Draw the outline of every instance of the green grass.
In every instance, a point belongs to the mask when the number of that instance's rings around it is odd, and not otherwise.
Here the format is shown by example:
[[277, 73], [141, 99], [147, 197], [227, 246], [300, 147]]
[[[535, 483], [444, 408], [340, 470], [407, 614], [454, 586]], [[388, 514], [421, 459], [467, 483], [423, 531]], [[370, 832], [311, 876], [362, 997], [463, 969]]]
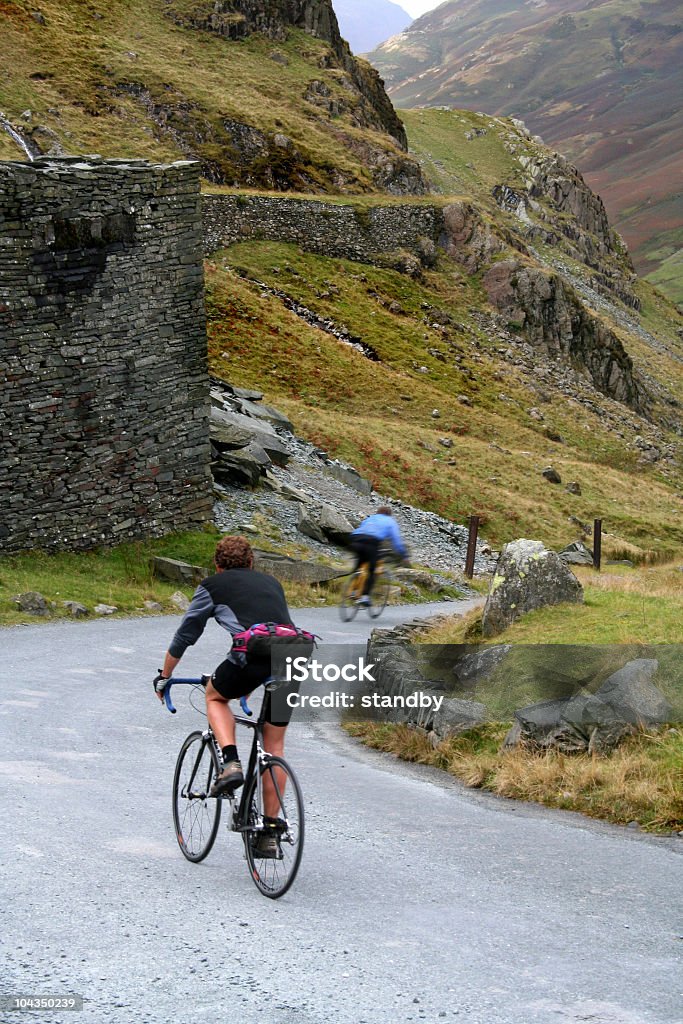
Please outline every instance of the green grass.
[[[584, 586], [585, 604], [555, 605], [527, 613], [489, 642], [494, 643], [530, 644], [666, 645], [683, 643], [683, 573], [677, 563], [658, 566], [645, 565], [634, 569], [618, 566], [608, 567], [599, 575], [589, 568], [571, 567]], [[480, 620], [481, 610], [459, 620], [452, 620], [425, 635], [424, 641], [435, 644], [448, 643], [481, 642]]]
[[34, 617], [18, 610], [12, 601], [14, 595], [29, 591], [38, 591], [50, 602], [54, 602], [53, 617], [70, 617], [63, 605], [63, 601], [78, 601], [91, 612], [95, 605], [102, 603], [115, 606], [120, 614], [148, 614], [143, 604], [145, 600], [159, 602], [165, 612], [177, 612], [177, 608], [169, 599], [177, 589], [190, 595], [193, 590], [158, 579], [153, 575], [151, 559], [156, 555], [171, 557], [202, 566], [210, 566], [219, 533], [213, 530], [172, 535], [161, 539], [126, 543], [116, 547], [83, 552], [62, 552], [51, 554], [39, 551], [3, 556], [0, 560], [0, 622], [5, 625], [38, 620]]
[[350, 734], [371, 747], [393, 754], [411, 762], [439, 768], [452, 774], [471, 787], [484, 789], [504, 797], [537, 802], [555, 808], [576, 811], [592, 817], [623, 825], [638, 822], [645, 831], [666, 834], [683, 829], [683, 731], [669, 729], [630, 736], [608, 755], [565, 755], [553, 752], [539, 753], [523, 748], [501, 753], [500, 747], [510, 722], [488, 724], [433, 746], [424, 733], [401, 725], [369, 723], [349, 723], [346, 727]]

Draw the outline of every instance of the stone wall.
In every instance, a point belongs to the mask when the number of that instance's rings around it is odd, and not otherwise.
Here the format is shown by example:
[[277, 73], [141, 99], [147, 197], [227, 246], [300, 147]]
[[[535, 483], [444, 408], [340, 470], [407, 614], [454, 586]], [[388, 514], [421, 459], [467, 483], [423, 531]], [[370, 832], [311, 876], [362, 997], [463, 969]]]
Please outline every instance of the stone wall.
[[339, 205], [326, 201], [259, 196], [203, 195], [204, 243], [207, 254], [237, 242], [251, 239], [281, 241], [296, 244], [312, 252], [367, 262], [404, 249], [428, 263], [443, 229], [443, 214], [436, 204], [387, 204], [375, 207]]
[[201, 222], [197, 164], [152, 165], [145, 162], [48, 157], [33, 163], [0, 162], [0, 486], [0, 550], [78, 548], [184, 528], [211, 517], [208, 384], [201, 256]]

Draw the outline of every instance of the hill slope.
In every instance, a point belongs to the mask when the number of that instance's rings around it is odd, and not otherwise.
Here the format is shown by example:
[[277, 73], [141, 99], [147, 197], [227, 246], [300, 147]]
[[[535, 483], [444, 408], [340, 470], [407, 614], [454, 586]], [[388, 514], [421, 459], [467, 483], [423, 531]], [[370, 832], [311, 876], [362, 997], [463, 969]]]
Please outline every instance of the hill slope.
[[678, 0], [549, 0], [541, 5], [514, 0], [452, 0], [414, 22], [407, 30], [368, 55], [387, 83], [391, 99], [401, 107], [444, 104], [523, 118], [532, 130], [557, 147], [581, 168], [591, 186], [603, 196], [611, 218], [632, 249], [638, 270], [649, 274], [669, 259], [669, 266], [655, 278], [677, 299], [683, 302], [683, 278], [675, 255], [683, 241], [683, 198], [680, 187], [680, 156], [683, 140], [683, 15]]
[[[683, 544], [681, 521], [680, 404], [683, 399], [683, 317], [648, 285], [637, 280], [607, 223], [602, 206], [573, 169], [508, 121], [438, 109], [411, 112], [407, 122], [413, 148], [451, 196], [445, 199], [344, 201], [347, 229], [339, 230], [333, 204], [320, 201], [317, 222], [335, 225], [320, 255], [316, 230], [293, 245], [263, 237], [265, 217], [254, 219], [256, 236], [215, 252], [207, 262], [210, 361], [214, 374], [246, 387], [258, 384], [272, 402], [286, 409], [298, 432], [332, 454], [351, 461], [383, 491], [461, 522], [473, 511], [482, 515], [484, 536], [496, 544], [521, 536], [536, 536], [555, 546], [578, 537], [595, 516], [604, 516], [608, 552], [680, 550]], [[387, 222], [392, 210], [406, 222], [412, 209], [433, 212], [435, 245], [417, 242], [421, 257], [394, 249], [353, 261], [338, 254], [348, 240]], [[541, 473], [549, 465], [559, 470], [563, 484], [551, 485]], [[239, 196], [239, 208], [268, 200]]]
[[[98, 153], [102, 155], [162, 159], [197, 157], [209, 181], [274, 188], [297, 188], [313, 191], [361, 191], [377, 189], [400, 193], [422, 192], [424, 187], [417, 164], [406, 154], [405, 132], [375, 72], [367, 63], [354, 59], [340, 34], [330, 0], [140, 0], [82, 3], [77, 0], [43, 0], [38, 11], [30, 0], [2, 0], [2, 68], [0, 72], [0, 109], [38, 152]], [[20, 155], [8, 135], [0, 132], [0, 158]]]

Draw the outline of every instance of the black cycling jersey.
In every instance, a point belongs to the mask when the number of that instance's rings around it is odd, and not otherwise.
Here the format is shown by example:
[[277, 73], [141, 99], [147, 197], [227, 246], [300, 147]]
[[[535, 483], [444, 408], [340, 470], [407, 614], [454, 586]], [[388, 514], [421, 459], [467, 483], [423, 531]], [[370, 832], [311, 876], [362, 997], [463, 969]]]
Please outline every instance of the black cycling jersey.
[[197, 588], [190, 605], [169, 647], [169, 653], [176, 658], [180, 658], [188, 647], [194, 644], [202, 634], [209, 618], [213, 617], [224, 628], [234, 635], [259, 622], [272, 622], [291, 625], [291, 617], [282, 586], [273, 576], [251, 569], [240, 568], [221, 571], [204, 579]]

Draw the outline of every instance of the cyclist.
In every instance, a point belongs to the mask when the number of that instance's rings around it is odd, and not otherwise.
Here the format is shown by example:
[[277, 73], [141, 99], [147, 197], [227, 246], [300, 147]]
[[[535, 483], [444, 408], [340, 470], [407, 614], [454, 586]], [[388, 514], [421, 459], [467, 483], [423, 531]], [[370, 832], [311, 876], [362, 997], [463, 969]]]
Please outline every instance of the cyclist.
[[408, 562], [408, 552], [389, 506], [381, 506], [376, 513], [365, 519], [351, 534], [350, 546], [356, 557], [355, 572], [365, 563], [369, 563], [369, 571], [365, 583], [363, 595], [357, 599], [356, 604], [370, 605], [370, 595], [374, 581], [380, 546], [385, 541], [389, 541], [394, 549], [404, 562]]
[[[273, 576], [253, 570], [254, 554], [249, 542], [243, 536], [225, 536], [217, 545], [214, 557], [216, 572], [200, 583], [165, 655], [163, 669], [154, 681], [156, 695], [163, 700], [164, 682], [170, 679], [185, 650], [200, 638], [209, 619], [213, 618], [233, 636], [263, 621], [293, 626], [282, 585]], [[224, 768], [210, 791], [210, 796], [219, 796], [242, 785], [244, 776], [235, 741], [235, 719], [228, 702], [249, 694], [268, 679], [271, 673], [270, 658], [246, 662], [242, 656], [229, 654], [213, 674], [206, 687], [206, 704], [208, 721], [222, 750]], [[264, 824], [273, 827], [272, 835], [265, 831], [259, 834], [259, 854], [273, 857], [278, 855], [277, 838], [278, 819], [271, 816], [277, 813], [279, 802], [269, 775], [264, 777]], [[264, 734], [265, 748], [274, 755], [283, 756], [285, 733], [291, 714], [284, 701], [277, 711], [277, 721], [273, 721], [273, 707], [267, 695], [268, 701]]]

